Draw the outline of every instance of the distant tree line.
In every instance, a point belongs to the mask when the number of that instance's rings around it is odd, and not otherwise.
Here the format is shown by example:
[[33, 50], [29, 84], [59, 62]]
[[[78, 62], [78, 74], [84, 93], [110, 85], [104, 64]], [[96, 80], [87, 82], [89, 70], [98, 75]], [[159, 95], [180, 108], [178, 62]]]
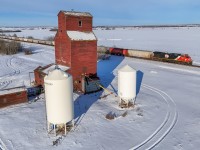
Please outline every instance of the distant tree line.
[[58, 29], [56, 28], [52, 28], [54, 29], [50, 29], [49, 31], [58, 31]]
[[4, 30], [0, 29], [0, 33], [4, 34], [3, 33], [18, 32], [23, 32], [20, 30]]
[[10, 41], [0, 40], [0, 54], [4, 54], [9, 55], [15, 54], [23, 50], [22, 49], [21, 43], [14, 41]]

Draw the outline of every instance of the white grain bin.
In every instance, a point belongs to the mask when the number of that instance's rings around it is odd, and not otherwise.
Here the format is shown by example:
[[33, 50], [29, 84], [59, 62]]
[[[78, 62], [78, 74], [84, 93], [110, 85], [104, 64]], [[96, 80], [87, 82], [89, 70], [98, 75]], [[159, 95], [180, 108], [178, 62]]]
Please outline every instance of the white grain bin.
[[123, 100], [127, 103], [132, 100], [135, 99], [136, 95], [136, 81], [137, 71], [129, 66], [130, 65], [127, 65], [118, 70], [118, 95], [120, 98], [120, 103], [122, 99]]
[[45, 90], [46, 106], [47, 118], [48, 126], [48, 130], [49, 132], [49, 127], [52, 123], [53, 124], [53, 128], [56, 133], [56, 125], [61, 125], [61, 124], [65, 125], [65, 134], [66, 132], [66, 123], [67, 123], [73, 120], [74, 116], [74, 112], [73, 95], [73, 91], [72, 76], [69, 74], [63, 71], [58, 68], [55, 68], [55, 70], [49, 72], [44, 78]]

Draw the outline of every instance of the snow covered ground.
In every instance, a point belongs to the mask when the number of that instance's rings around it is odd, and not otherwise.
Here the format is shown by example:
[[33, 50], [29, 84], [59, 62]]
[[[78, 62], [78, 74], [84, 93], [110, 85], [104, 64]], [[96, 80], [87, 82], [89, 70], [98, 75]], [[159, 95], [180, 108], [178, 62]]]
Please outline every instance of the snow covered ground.
[[[194, 61], [195, 64], [200, 64], [200, 49], [199, 45], [200, 41], [200, 27], [161, 27], [159, 28], [124, 28], [126, 29], [121, 28], [117, 28], [114, 30], [103, 30], [97, 28], [94, 32], [98, 39], [98, 46], [102, 45], [112, 47], [114, 46], [124, 48], [135, 49], [146, 50], [157, 51], [155, 50], [169, 52], [186, 53], [190, 55]], [[20, 32], [16, 33], [19, 36], [27, 37], [28, 36], [32, 36], [38, 39], [44, 39], [54, 36], [56, 32], [49, 31], [49, 28], [45, 29], [39, 28], [35, 28], [34, 30], [25, 28]], [[14, 33], [7, 33], [13, 35]]]
[[[52, 47], [23, 43], [22, 45], [26, 48], [27, 48], [33, 51], [34, 54], [32, 55], [24, 55], [24, 53], [20, 53], [15, 55], [7, 56], [6, 55], [0, 56], [0, 64], [1, 68], [0, 75], [0, 89], [4, 89], [9, 88], [15, 86], [21, 86], [25, 85], [26, 86], [30, 86], [29, 76], [29, 72], [34, 72], [33, 71], [34, 69], [40, 65], [42, 66], [45, 65], [55, 62], [54, 59], [54, 48]], [[31, 80], [32, 78], [32, 80], [35, 78], [32, 76]], [[30, 74], [33, 75], [32, 73]]]
[[114, 46], [123, 48], [138, 49], [145, 50], [158, 51], [171, 52], [184, 53], [189, 54], [196, 63], [200, 63], [200, 49], [199, 45], [200, 41], [200, 28], [198, 27], [193, 27], [191, 28], [187, 27], [183, 27], [181, 28], [136, 28], [128, 29], [106, 30], [96, 30], [94, 31], [96, 35], [98, 38], [98, 45], [103, 45], [112, 47]]
[[[142, 86], [137, 82], [137, 89], [140, 93], [137, 95], [136, 106], [132, 109], [124, 110], [119, 108], [117, 103], [119, 99], [113, 95], [104, 96], [108, 94], [106, 91], [87, 95], [82, 95], [74, 94], [75, 108], [75, 116], [76, 126], [74, 131], [67, 134], [68, 136], [60, 138], [60, 144], [53, 146], [53, 141], [59, 138], [47, 134], [44, 95], [41, 95], [39, 100], [35, 102], [8, 107], [0, 110], [0, 144], [2, 148], [11, 150], [44, 149], [86, 149], [84, 150], [93, 149], [109, 150], [118, 149], [122, 150], [133, 149], [141, 150], [150, 148], [159, 149], [196, 149], [200, 146], [199, 139], [200, 133], [199, 129], [200, 125], [200, 105], [199, 101], [200, 93], [200, 69], [191, 67], [150, 61], [131, 58], [125, 58], [116, 56], [112, 56], [110, 60], [98, 61], [98, 74], [104, 86], [117, 93], [117, 81], [118, 77], [117, 70], [127, 64], [138, 70], [138, 81], [142, 81]], [[0, 56], [0, 63], [1, 69], [0, 76], [0, 89], [26, 84], [24, 85], [29, 86], [29, 73], [38, 66], [53, 63], [55, 59], [53, 47], [25, 43], [24, 46], [28, 47], [34, 51], [34, 54], [30, 55], [19, 54], [10, 56]], [[118, 117], [113, 120], [108, 120], [104, 117], [110, 112], [115, 113]], [[126, 110], [128, 114], [125, 118], [121, 116]]]
[[31, 36], [35, 38], [36, 39], [40, 39], [47, 40], [48, 37], [52, 37], [56, 35], [54, 34], [57, 32], [49, 31], [51, 29], [50, 27], [46, 28], [39, 27], [37, 28], [7, 28], [3, 27], [5, 28], [0, 28], [0, 29], [5, 30], [21, 30], [21, 32], [9, 32], [5, 34], [7, 35], [11, 35], [11, 36], [15, 34], [19, 37], [26, 37]]

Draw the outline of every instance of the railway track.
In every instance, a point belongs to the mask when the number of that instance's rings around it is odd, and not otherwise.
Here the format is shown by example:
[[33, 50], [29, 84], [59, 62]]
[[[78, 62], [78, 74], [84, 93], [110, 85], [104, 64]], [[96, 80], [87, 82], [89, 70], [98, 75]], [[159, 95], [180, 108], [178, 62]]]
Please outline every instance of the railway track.
[[0, 150], [8, 150], [8, 149], [0, 137]]
[[157, 129], [143, 141], [135, 146], [129, 149], [132, 150], [150, 150], [157, 146], [169, 133], [172, 130], [176, 123], [178, 119], [178, 114], [176, 109], [176, 105], [174, 101], [168, 94], [163, 91], [148, 85], [144, 84], [143, 83], [142, 87], [147, 89], [151, 91], [156, 93], [162, 97], [162, 100], [164, 100], [167, 106], [166, 106], [168, 111], [167, 112], [163, 121]]
[[185, 66], [191, 67], [200, 68], [200, 65], [194, 65], [192, 64], [193, 65], [189, 64], [184, 63], [186, 64], [182, 63], [175, 63], [164, 61], [163, 61], [156, 59], [145, 58], [137, 57], [130, 57], [132, 58], [146, 60], [153, 61], [166, 63], [171, 64], [175, 64]]

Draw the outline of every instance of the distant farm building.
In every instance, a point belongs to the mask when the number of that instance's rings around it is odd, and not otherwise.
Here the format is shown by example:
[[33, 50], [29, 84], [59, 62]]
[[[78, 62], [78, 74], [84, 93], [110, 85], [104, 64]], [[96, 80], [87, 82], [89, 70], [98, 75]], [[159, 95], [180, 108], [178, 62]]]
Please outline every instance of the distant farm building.
[[[96, 91], [100, 89], [97, 85], [99, 83], [99, 79], [97, 76], [97, 40], [92, 30], [92, 20], [93, 18], [91, 14], [87, 12], [62, 11], [61, 11], [58, 14], [58, 30], [55, 37], [55, 56], [56, 60], [55, 64], [61, 67], [69, 67], [66, 71], [72, 75], [74, 88], [75, 90], [84, 92], [91, 92]], [[40, 70], [48, 69], [48, 65], [47, 68], [38, 68], [34, 71], [35, 73], [35, 80], [37, 84], [42, 84], [43, 86], [43, 81], [44, 75], [48, 73]]]
[[14, 88], [6, 89], [0, 91], [0, 108], [16, 104], [23, 103], [27, 102], [28, 101], [27, 90], [23, 87], [18, 87]]

